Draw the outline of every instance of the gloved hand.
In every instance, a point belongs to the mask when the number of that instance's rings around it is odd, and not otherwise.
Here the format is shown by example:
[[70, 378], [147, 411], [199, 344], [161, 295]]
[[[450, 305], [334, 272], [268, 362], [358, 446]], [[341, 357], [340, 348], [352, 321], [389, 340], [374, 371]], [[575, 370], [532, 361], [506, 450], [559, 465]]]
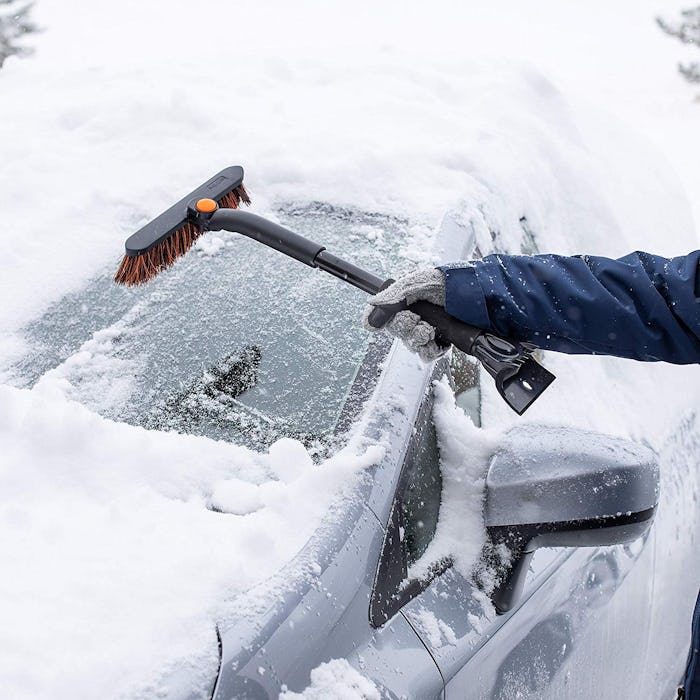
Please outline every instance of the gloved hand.
[[385, 330], [392, 336], [400, 338], [408, 348], [417, 353], [424, 362], [430, 362], [445, 353], [449, 347], [436, 342], [435, 337], [435, 329], [416, 314], [410, 311], [399, 311], [381, 328], [372, 327], [367, 320], [374, 307], [399, 303], [405, 300], [408, 305], [421, 299], [445, 308], [445, 281], [443, 273], [439, 269], [432, 268], [414, 271], [402, 276], [386, 289], [369, 298], [364, 311], [363, 326], [369, 331]]

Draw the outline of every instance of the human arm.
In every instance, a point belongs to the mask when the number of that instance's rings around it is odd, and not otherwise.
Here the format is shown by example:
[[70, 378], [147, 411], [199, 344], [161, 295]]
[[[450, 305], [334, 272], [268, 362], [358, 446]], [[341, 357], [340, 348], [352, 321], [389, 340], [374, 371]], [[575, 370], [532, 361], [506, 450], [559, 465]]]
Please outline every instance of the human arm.
[[[514, 340], [531, 342], [542, 348], [568, 353], [605, 354], [647, 361], [665, 361], [679, 364], [700, 363], [700, 250], [687, 255], [669, 259], [641, 252], [633, 253], [618, 260], [594, 256], [569, 257], [554, 255], [519, 256], [491, 255], [480, 260], [441, 266], [445, 284], [445, 309], [452, 315], [467, 323]], [[369, 302], [382, 298], [378, 295]]]

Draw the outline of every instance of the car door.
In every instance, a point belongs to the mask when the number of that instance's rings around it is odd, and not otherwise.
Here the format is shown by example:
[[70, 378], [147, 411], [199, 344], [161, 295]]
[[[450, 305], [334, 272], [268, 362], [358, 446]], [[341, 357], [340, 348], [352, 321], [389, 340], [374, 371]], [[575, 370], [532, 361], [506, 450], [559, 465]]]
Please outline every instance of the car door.
[[[508, 614], [497, 616], [485, 595], [445, 560], [435, 562], [424, 580], [407, 580], [408, 567], [424, 553], [436, 530], [442, 487], [436, 431], [432, 419], [433, 395], [429, 391], [418, 414], [413, 437], [406, 454], [387, 529], [370, 608], [371, 623], [379, 626], [398, 613], [406, 618], [432, 654], [445, 680], [446, 698], [503, 698], [620, 697], [642, 670], [644, 654], [637, 652], [646, 645], [653, 578], [653, 550], [641, 540], [625, 546], [582, 549], [541, 549], [534, 554], [522, 598]], [[462, 357], [457, 356], [449, 366], [444, 360], [436, 366], [436, 375], [449, 374], [457, 393], [457, 403], [478, 420], [478, 372]], [[612, 650], [621, 663], [607, 663]]]

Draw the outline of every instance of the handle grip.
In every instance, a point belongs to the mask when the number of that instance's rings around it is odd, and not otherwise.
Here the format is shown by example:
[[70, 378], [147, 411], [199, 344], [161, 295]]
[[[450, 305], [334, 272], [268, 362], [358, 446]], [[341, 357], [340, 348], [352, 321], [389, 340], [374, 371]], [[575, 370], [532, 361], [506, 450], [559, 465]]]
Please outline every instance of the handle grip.
[[[397, 313], [407, 310], [413, 312], [436, 329], [435, 341], [445, 347], [452, 345], [466, 353], [475, 356], [494, 379], [500, 395], [517, 414], [522, 415], [528, 408], [554, 380], [555, 376], [538, 363], [532, 356], [536, 346], [523, 342], [507, 340], [463, 322], [447, 313], [444, 308], [426, 301], [419, 301], [409, 304], [404, 300], [398, 303], [376, 306], [368, 316], [368, 323], [376, 328], [381, 328]], [[381, 288], [389, 286], [394, 280], [387, 280]]]
[[[375, 306], [368, 316], [368, 323], [373, 327], [378, 329], [384, 327], [396, 313], [408, 310], [416, 314], [436, 329], [435, 340], [437, 344], [446, 347], [453, 345], [467, 354], [471, 354], [474, 343], [479, 336], [483, 334], [482, 330], [465, 323], [453, 317], [443, 308], [427, 301], [418, 301], [409, 305], [405, 299], [397, 303]], [[383, 291], [394, 283], [395, 279], [389, 278], [383, 282], [379, 291]]]
[[404, 300], [400, 302], [374, 307], [368, 317], [369, 324], [376, 328], [381, 328], [389, 322], [393, 316], [402, 311], [411, 311], [436, 329], [435, 340], [438, 345], [446, 347], [453, 345], [467, 354], [472, 354], [472, 348], [477, 338], [483, 334], [482, 330], [460, 321], [449, 314], [441, 307], [426, 301], [419, 301], [409, 304]]

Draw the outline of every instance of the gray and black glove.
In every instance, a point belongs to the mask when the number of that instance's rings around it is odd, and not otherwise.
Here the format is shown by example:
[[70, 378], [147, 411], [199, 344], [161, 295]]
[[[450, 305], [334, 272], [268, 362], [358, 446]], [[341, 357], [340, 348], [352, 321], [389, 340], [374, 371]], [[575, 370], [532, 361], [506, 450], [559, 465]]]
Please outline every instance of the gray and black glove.
[[364, 311], [363, 326], [369, 331], [385, 330], [391, 335], [402, 340], [408, 348], [417, 353], [423, 361], [430, 362], [445, 353], [449, 347], [436, 341], [435, 328], [420, 318], [417, 314], [406, 310], [397, 312], [380, 328], [370, 325], [368, 319], [370, 314], [377, 307], [392, 305], [404, 302], [410, 304], [422, 300], [427, 301], [444, 308], [445, 304], [445, 281], [443, 273], [439, 269], [431, 268], [412, 272], [402, 276], [386, 289], [369, 298]]

